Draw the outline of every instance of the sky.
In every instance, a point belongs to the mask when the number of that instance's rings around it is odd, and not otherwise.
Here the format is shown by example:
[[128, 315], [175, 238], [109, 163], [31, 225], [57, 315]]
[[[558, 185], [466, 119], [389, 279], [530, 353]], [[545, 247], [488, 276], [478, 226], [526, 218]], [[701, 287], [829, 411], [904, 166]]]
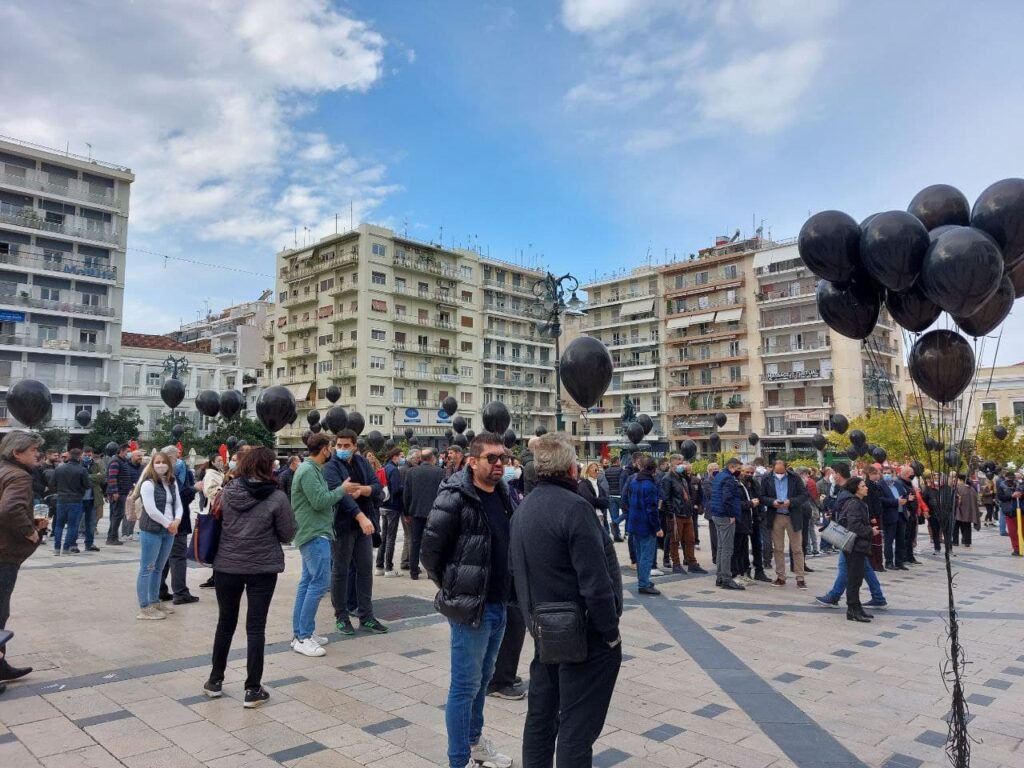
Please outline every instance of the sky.
[[[933, 183], [953, 183], [972, 201], [990, 182], [1024, 174], [1024, 51], [1016, 34], [1024, 25], [1024, 3], [964, 3], [953, 0], [586, 0], [450, 1], [210, 0], [8, 0], [0, 6], [6, 49], [0, 76], [0, 133], [130, 166], [137, 176], [132, 192], [124, 329], [160, 333], [273, 287], [274, 253], [348, 227], [350, 220], [382, 224], [419, 239], [478, 248], [493, 256], [573, 272], [583, 281], [639, 264], [686, 257], [722, 234], [750, 234], [759, 225], [776, 240], [795, 236], [809, 213], [836, 207], [859, 219], [879, 210], [904, 209], [918, 189]], [[998, 362], [1024, 362], [1024, 311], [1017, 309], [1006, 323]]]

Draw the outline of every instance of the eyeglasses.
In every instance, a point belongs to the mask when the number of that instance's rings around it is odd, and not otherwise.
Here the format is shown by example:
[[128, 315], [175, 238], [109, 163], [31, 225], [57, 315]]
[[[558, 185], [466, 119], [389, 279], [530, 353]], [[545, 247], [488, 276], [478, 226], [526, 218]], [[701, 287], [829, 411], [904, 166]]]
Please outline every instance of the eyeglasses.
[[511, 463], [512, 457], [507, 454], [488, 454], [475, 457], [476, 458], [484, 460], [493, 466], [499, 463], [507, 465], [507, 464]]

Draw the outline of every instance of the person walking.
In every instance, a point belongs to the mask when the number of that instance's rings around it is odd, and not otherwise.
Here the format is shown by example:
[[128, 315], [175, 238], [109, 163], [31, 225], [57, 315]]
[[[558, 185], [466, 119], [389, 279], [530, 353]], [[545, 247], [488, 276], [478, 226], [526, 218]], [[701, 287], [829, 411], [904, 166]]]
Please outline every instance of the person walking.
[[[0, 440], [0, 630], [4, 630], [11, 615], [11, 599], [21, 565], [35, 552], [41, 541], [40, 531], [48, 524], [48, 517], [35, 518], [34, 513], [34, 470], [38, 467], [43, 440], [35, 433], [13, 429]], [[7, 660], [8, 647], [0, 641], [0, 694], [4, 693], [8, 682], [21, 678], [31, 673], [32, 667], [13, 667]]]
[[57, 497], [57, 506], [54, 524], [54, 554], [58, 556], [62, 554], [79, 553], [79, 549], [76, 544], [82, 515], [83, 500], [87, 491], [91, 491], [92, 485], [87, 469], [81, 463], [81, 450], [77, 448], [69, 450], [69, 460], [56, 468], [54, 476], [54, 485]]
[[408, 471], [403, 486], [403, 497], [405, 518], [410, 521], [411, 539], [409, 562], [410, 578], [417, 581], [420, 576], [420, 564], [422, 543], [425, 529], [431, 509], [435, 502], [443, 477], [443, 469], [437, 465], [435, 452], [427, 447], [420, 452], [419, 463]]
[[394, 564], [394, 551], [396, 544], [398, 531], [404, 514], [402, 476], [399, 465], [399, 460], [402, 454], [401, 448], [390, 449], [383, 470], [389, 497], [381, 504], [381, 544], [377, 551], [376, 574], [388, 577], [396, 577], [400, 575]]
[[[538, 651], [530, 666], [530, 690], [523, 736], [523, 765], [528, 768], [556, 765], [560, 768], [589, 768], [593, 763], [593, 745], [603, 729], [623, 656], [619, 625], [623, 604], [621, 572], [611, 538], [586, 501], [575, 491], [577, 471], [575, 453], [571, 440], [563, 433], [544, 434], [533, 447], [539, 484], [512, 516], [510, 549], [518, 602], [525, 623], [533, 627], [537, 609], [555, 604], [574, 604], [586, 619], [586, 658], [576, 663], [543, 663]], [[535, 636], [538, 646], [543, 639]]]
[[110, 508], [109, 523], [106, 541], [106, 545], [119, 546], [124, 543], [118, 539], [122, 524], [125, 519], [125, 503], [135, 484], [133, 477], [134, 473], [129, 469], [129, 444], [121, 444], [117, 453], [108, 464], [106, 480], [106, 492]]
[[657, 596], [661, 594], [654, 586], [651, 580], [651, 573], [656, 562], [658, 542], [664, 535], [660, 520], [661, 494], [654, 478], [658, 463], [652, 458], [643, 459], [641, 470], [631, 477], [627, 485], [628, 505], [628, 530], [630, 537], [634, 542], [637, 563], [638, 593], [646, 595]]
[[743, 506], [747, 499], [739, 480], [742, 464], [738, 458], [731, 458], [726, 463], [725, 469], [716, 475], [713, 482], [710, 505], [710, 516], [716, 532], [717, 548], [717, 569], [716, 586], [729, 590], [742, 590], [746, 588], [738, 583], [732, 578], [733, 556], [737, 524], [743, 513]]
[[761, 503], [767, 508], [773, 544], [773, 559], [776, 571], [776, 578], [772, 586], [783, 587], [786, 582], [786, 568], [785, 545], [788, 536], [798, 590], [806, 590], [802, 534], [804, 517], [806, 513], [807, 495], [806, 487], [797, 475], [781, 459], [774, 463], [773, 473], [765, 476], [762, 483], [762, 494]]
[[500, 435], [484, 432], [475, 436], [470, 446], [467, 470], [455, 475], [441, 486], [426, 522], [420, 555], [428, 577], [439, 587], [434, 606], [449, 621], [451, 636], [451, 679], [445, 711], [449, 768], [470, 768], [478, 764], [509, 768], [514, 761], [496, 750], [491, 741], [483, 736], [485, 699], [506, 624], [506, 606], [512, 588], [509, 555], [511, 502], [502, 481], [504, 466], [511, 461]]
[[175, 612], [173, 608], [162, 605], [159, 595], [161, 576], [180, 526], [184, 512], [173, 470], [176, 454], [161, 453], [155, 453], [141, 476], [139, 494], [142, 501], [143, 509], [138, 521], [140, 532], [140, 567], [137, 583], [137, 596], [140, 608], [137, 619], [144, 620], [164, 619]]
[[616, 455], [611, 457], [610, 465], [604, 471], [606, 481], [608, 485], [610, 530], [614, 541], [618, 543], [623, 541], [620, 528], [622, 521], [620, 506], [621, 496], [621, 484], [623, 472], [620, 457]]
[[308, 457], [298, 468], [292, 482], [291, 506], [298, 526], [292, 544], [301, 552], [302, 572], [297, 588], [292, 620], [294, 636], [290, 647], [297, 653], [312, 657], [325, 656], [326, 637], [314, 635], [316, 615], [321, 599], [331, 585], [331, 551], [335, 538], [334, 507], [356, 485], [347, 479], [334, 489], [329, 489], [324, 478], [323, 466], [333, 455], [330, 437], [322, 433], [315, 433], [307, 439]]
[[218, 619], [213, 646], [210, 674], [203, 688], [206, 696], [220, 698], [232, 639], [237, 626], [242, 596], [246, 596], [247, 659], [243, 707], [248, 708], [258, 707], [271, 697], [262, 685], [264, 662], [266, 621], [279, 573], [286, 569], [282, 545], [290, 542], [296, 534], [297, 526], [289, 501], [273, 476], [274, 451], [265, 447], [255, 447], [240, 456], [237, 478], [221, 489], [221, 534], [213, 565], [218, 606]]
[[847, 556], [848, 567], [846, 591], [847, 611], [847, 620], [859, 622], [870, 622], [874, 615], [865, 612], [860, 600], [859, 591], [864, 578], [867, 557], [870, 550], [872, 534], [868, 507], [865, 501], [868, 493], [868, 487], [863, 478], [855, 477], [847, 481], [844, 492], [837, 510], [837, 521], [857, 536], [852, 550]]
[[[972, 544], [972, 526], [980, 525], [980, 502], [978, 493], [972, 484], [968, 482], [965, 475], [959, 475], [956, 486], [955, 515], [956, 526], [953, 533], [953, 546], [961, 546], [965, 549], [970, 549]], [[955, 473], [951, 473], [950, 484], [953, 484]]]
[[1012, 556], [1020, 556], [1024, 555], [1020, 542], [1020, 532], [1018, 526], [1018, 517], [1021, 507], [1021, 498], [1024, 494], [1011, 471], [1006, 471], [997, 483], [996, 489], [1000, 510], [1000, 523], [1005, 525], [1008, 538], [1010, 539]]

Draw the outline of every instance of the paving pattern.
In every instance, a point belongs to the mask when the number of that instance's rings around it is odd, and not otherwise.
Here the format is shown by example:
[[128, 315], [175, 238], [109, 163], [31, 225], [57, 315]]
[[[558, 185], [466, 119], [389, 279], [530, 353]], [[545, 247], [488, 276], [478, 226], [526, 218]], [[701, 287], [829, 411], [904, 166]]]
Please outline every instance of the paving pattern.
[[[444, 711], [449, 665], [447, 624], [433, 611], [431, 585], [402, 578], [375, 579], [376, 614], [393, 628], [389, 635], [345, 638], [332, 631], [325, 658], [308, 658], [289, 651], [291, 609], [298, 573], [298, 553], [290, 550], [269, 617], [265, 683], [273, 698], [262, 709], [243, 710], [244, 632], [238, 632], [221, 700], [202, 696], [217, 611], [213, 594], [197, 588], [209, 572], [192, 569], [188, 579], [202, 599], [161, 622], [135, 622], [136, 543], [94, 554], [59, 558], [40, 550], [23, 568], [13, 602], [11, 662], [34, 665], [36, 672], [0, 696], [0, 767], [261, 768], [265, 766], [412, 768], [445, 765]], [[781, 768], [785, 766], [876, 766], [910, 768], [947, 765], [943, 750], [951, 702], [938, 672], [945, 657], [945, 582], [942, 561], [926, 553], [914, 571], [879, 575], [891, 607], [869, 624], [846, 622], [844, 611], [816, 607], [812, 597], [826, 591], [834, 576], [835, 558], [813, 558], [808, 592], [759, 584], [740, 593], [714, 590], [712, 577], [668, 576], [657, 579], [665, 596], [655, 599], [636, 595], [634, 572], [627, 569], [623, 666], [604, 731], [595, 747], [594, 766]], [[1024, 560], [1009, 557], [1005, 539], [985, 528], [955, 562], [962, 640], [968, 655], [967, 689], [975, 768], [1024, 766], [1024, 645]], [[526, 703], [491, 699], [486, 708], [487, 732], [503, 751], [519, 756]], [[322, 632], [334, 629], [326, 599], [317, 627]], [[528, 639], [520, 670], [526, 678], [532, 648]]]

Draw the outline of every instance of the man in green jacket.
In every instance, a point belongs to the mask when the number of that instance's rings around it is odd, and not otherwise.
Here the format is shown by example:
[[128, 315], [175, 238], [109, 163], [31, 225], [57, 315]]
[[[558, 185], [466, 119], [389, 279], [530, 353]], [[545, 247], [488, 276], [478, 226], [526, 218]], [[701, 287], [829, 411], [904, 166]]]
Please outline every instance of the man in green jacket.
[[316, 614], [322, 597], [331, 586], [331, 550], [334, 537], [334, 507], [340, 499], [358, 486], [347, 480], [334, 490], [329, 489], [323, 476], [323, 466], [332, 455], [331, 440], [326, 434], [317, 433], [308, 438], [309, 457], [297, 469], [292, 480], [291, 503], [298, 527], [293, 543], [299, 550], [302, 558], [302, 574], [298, 585], [293, 617], [293, 640], [291, 646], [296, 652], [308, 656], [324, 656], [327, 639], [314, 634]]

